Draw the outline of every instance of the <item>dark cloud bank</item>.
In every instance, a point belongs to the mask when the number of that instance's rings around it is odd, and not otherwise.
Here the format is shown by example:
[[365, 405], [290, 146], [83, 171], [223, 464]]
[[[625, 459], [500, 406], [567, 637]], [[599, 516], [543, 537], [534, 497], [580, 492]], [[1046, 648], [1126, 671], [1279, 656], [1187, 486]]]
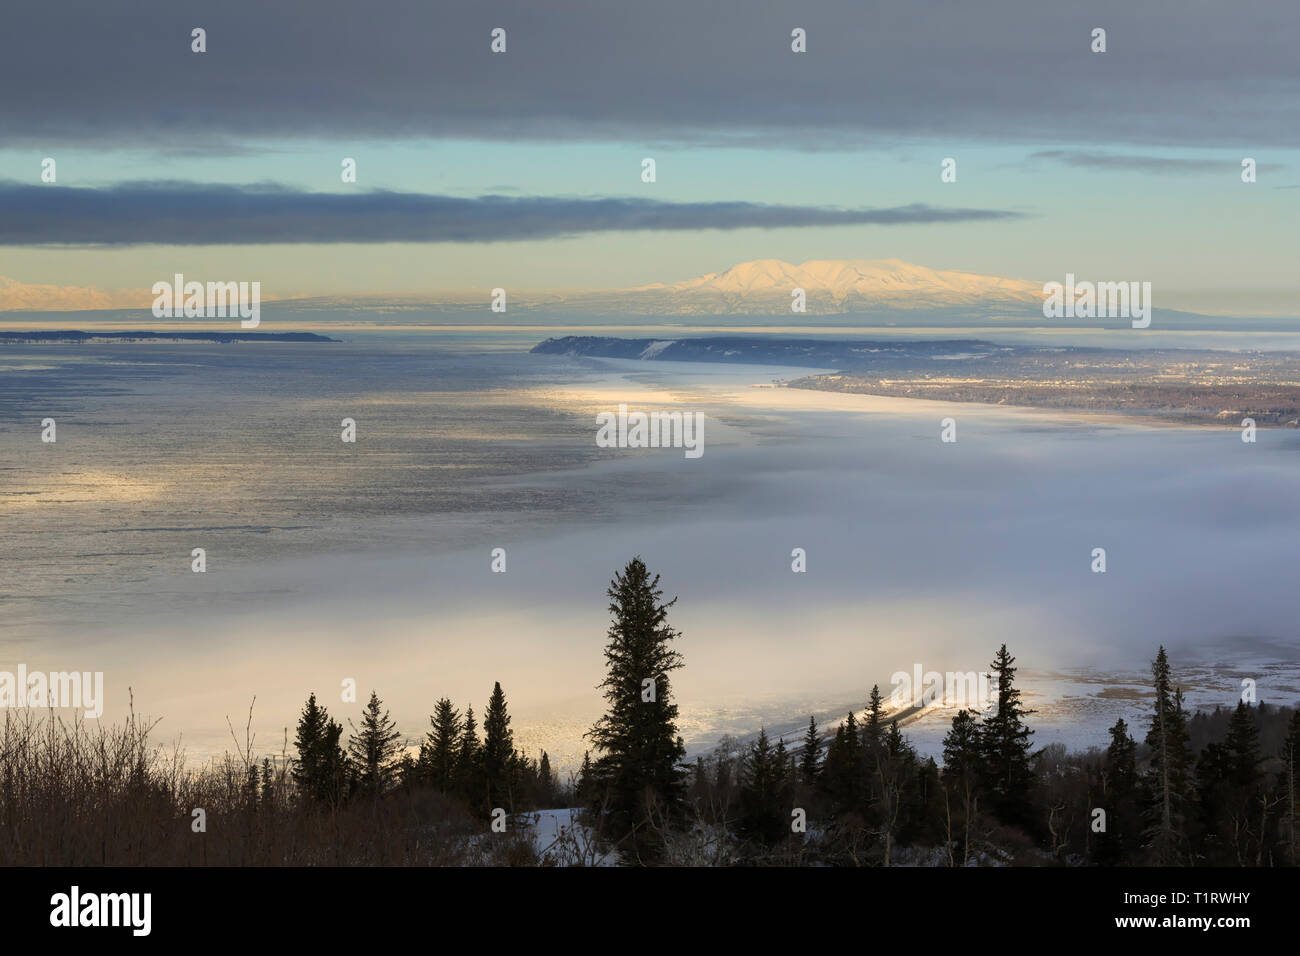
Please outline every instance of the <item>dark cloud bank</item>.
[[[598, 0], [398, 2], [394, 0], [264, 0], [260, 2], [51, 0], [9, 6], [0, 35], [0, 131], [4, 143], [46, 149], [61, 143], [150, 146], [173, 150], [248, 149], [258, 142], [310, 136], [352, 145], [359, 139], [461, 137], [766, 143], [806, 149], [924, 137], [1096, 145], [1228, 146], [1250, 150], [1300, 144], [1300, 64], [1292, 46], [1300, 28], [1300, 5], [1291, 0], [1243, 0], [1233, 3], [1170, 3], [1094, 0], [1086, 5], [1009, 0], [961, 3], [944, 0], [814, 0], [793, 4], [764, 0], [663, 0], [642, 4]], [[1094, 55], [1088, 47], [1093, 27], [1107, 29], [1107, 53]], [[207, 30], [207, 53], [190, 52], [190, 30], [197, 25]], [[490, 30], [507, 29], [507, 53], [489, 53]], [[790, 52], [793, 27], [807, 29], [808, 52]]]
[[1014, 211], [937, 207], [921, 204], [884, 208], [844, 209], [737, 202], [679, 203], [632, 198], [583, 198], [503, 196], [457, 197], [402, 192], [310, 193], [274, 186], [245, 187], [186, 183], [131, 183], [98, 189], [0, 182], [0, 245], [262, 244], [267, 243], [478, 242], [531, 240], [597, 232], [767, 228], [850, 225], [946, 224], [1020, 218]]

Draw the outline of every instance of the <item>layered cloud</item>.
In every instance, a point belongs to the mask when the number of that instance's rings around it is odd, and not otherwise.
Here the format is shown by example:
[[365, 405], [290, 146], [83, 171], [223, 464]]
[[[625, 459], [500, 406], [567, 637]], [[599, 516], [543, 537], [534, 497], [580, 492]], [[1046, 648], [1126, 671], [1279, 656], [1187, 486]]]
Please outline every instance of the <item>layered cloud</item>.
[[[1244, 0], [1231, 4], [1135, 4], [1128, 0], [1095, 0], [1085, 6], [1022, 0], [876, 2], [813, 0], [794, 5], [765, 0], [659, 0], [647, 4], [573, 0], [453, 0], [416, 4], [387, 0], [270, 0], [254, 3], [135, 0], [127, 8], [94, 0], [10, 5], [0, 39], [0, 121], [7, 143], [44, 149], [69, 142], [188, 151], [246, 150], [264, 141], [461, 138], [756, 143], [808, 150], [909, 137], [1094, 145], [1100, 142], [1259, 149], [1300, 144], [1300, 59], [1294, 55], [1300, 8], [1293, 0]], [[807, 53], [791, 52], [791, 30], [807, 30]], [[191, 30], [206, 29], [206, 53], [191, 52]], [[506, 29], [506, 52], [490, 52], [490, 32]], [[1091, 52], [1091, 33], [1107, 30], [1107, 52]]]
[[669, 202], [635, 198], [578, 198], [492, 195], [464, 197], [383, 191], [315, 193], [268, 185], [246, 187], [173, 182], [127, 183], [100, 189], [0, 182], [0, 245], [206, 245], [295, 243], [480, 242], [532, 240], [604, 232], [774, 228], [865, 225], [945, 224], [1018, 219], [1023, 214], [1010, 210], [937, 207], [924, 204], [851, 209], [738, 202]]
[[[1041, 150], [1030, 155], [1030, 161], [1052, 161], [1076, 168], [1158, 174], [1184, 174], [1205, 173], [1215, 175], [1234, 173], [1240, 168], [1238, 159], [1234, 158], [1230, 160], [1206, 158], [1174, 157], [1151, 155], [1118, 154], [1087, 150]], [[1258, 172], [1273, 172], [1286, 167], [1277, 164], [1257, 164]]]

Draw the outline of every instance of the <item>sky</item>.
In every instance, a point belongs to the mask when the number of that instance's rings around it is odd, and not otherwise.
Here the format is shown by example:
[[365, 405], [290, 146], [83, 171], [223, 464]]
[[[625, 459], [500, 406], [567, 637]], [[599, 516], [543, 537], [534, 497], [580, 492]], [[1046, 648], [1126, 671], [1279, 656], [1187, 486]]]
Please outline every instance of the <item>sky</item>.
[[[1022, 0], [980, 2], [658, 2], [641, 6], [590, 2], [202, 2], [137, 0], [127, 8], [77, 0], [12, 6], [0, 21], [0, 277], [20, 284], [142, 290], [181, 271], [191, 278], [262, 281], [265, 297], [508, 288], [593, 290], [683, 280], [752, 259], [900, 258], [920, 265], [1046, 281], [1076, 275], [1151, 282], [1164, 306], [1230, 314], [1300, 314], [1295, 265], [1300, 179], [1300, 62], [1290, 45], [1300, 24], [1300, 5], [1284, 0], [1216, 4], [1095, 2], [1082, 7]], [[1244, 157], [1256, 160], [1257, 182], [1242, 182]], [[356, 183], [341, 181], [343, 159], [356, 160]], [[944, 159], [956, 160], [956, 182], [940, 181]], [[806, 52], [791, 51], [793, 29], [806, 30]], [[1106, 52], [1092, 52], [1094, 28], [1105, 28]], [[206, 52], [192, 51], [194, 27], [205, 29]], [[505, 29], [505, 52], [491, 51], [493, 29]], [[44, 159], [55, 160], [56, 182], [42, 182]], [[655, 159], [655, 182], [642, 181], [643, 159]]]

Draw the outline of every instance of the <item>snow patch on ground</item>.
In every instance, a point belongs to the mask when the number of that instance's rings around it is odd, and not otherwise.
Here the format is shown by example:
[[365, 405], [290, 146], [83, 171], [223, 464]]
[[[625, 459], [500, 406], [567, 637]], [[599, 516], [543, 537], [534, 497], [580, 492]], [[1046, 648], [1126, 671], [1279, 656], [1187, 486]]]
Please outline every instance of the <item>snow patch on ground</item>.
[[676, 340], [665, 340], [663, 341], [654, 341], [640, 353], [640, 360], [654, 359], [667, 348], [672, 345], [676, 344]]
[[538, 854], [544, 865], [567, 866], [617, 866], [619, 861], [616, 853], [600, 851], [591, 830], [581, 823], [582, 810], [573, 808], [534, 811], [520, 816], [520, 820], [531, 829]]

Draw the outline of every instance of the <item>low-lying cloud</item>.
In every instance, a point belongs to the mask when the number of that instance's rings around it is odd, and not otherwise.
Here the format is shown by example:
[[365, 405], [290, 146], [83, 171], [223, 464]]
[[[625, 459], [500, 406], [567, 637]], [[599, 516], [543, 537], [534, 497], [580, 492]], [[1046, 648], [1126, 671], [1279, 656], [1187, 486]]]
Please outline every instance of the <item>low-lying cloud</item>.
[[1024, 214], [1011, 210], [939, 207], [918, 203], [892, 207], [851, 209], [744, 202], [669, 202], [635, 198], [583, 198], [489, 195], [466, 197], [384, 191], [316, 194], [273, 185], [240, 186], [166, 182], [126, 183], [99, 189], [11, 183], [0, 183], [0, 245], [70, 245], [74, 246], [271, 244], [283, 243], [491, 242], [548, 239], [603, 232], [757, 229], [866, 225], [946, 224], [1019, 219]]
[[[1033, 153], [1029, 158], [1033, 161], [1050, 161], [1077, 168], [1163, 174], [1219, 173], [1233, 178], [1240, 170], [1240, 157], [1225, 159], [1171, 157], [1151, 155], [1118, 154], [1084, 150], [1044, 150]], [[1280, 165], [1260, 163], [1256, 168], [1260, 171], [1275, 171], [1286, 167]]]

